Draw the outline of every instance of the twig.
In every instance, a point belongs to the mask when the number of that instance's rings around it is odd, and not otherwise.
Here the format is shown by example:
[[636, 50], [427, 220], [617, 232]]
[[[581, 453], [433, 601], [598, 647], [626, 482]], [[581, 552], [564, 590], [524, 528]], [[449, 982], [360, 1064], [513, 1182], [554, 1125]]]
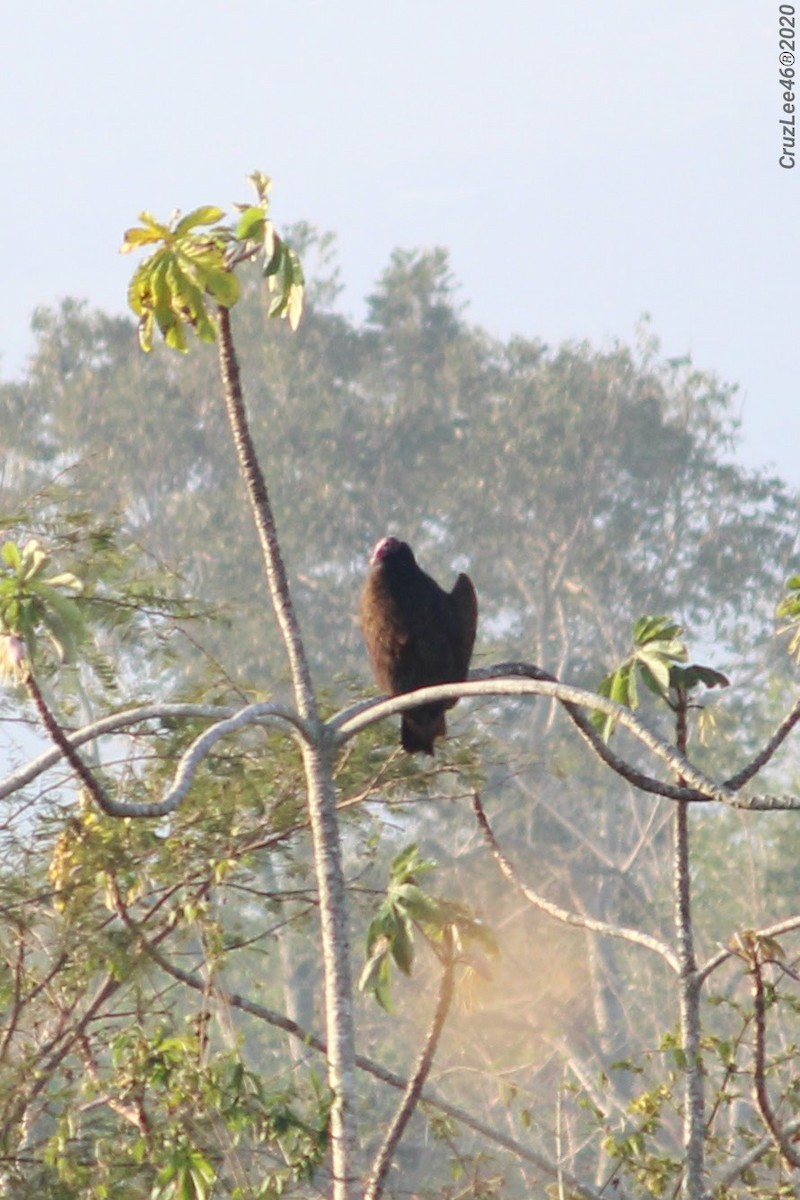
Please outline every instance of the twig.
[[[774, 1138], [770, 1134], [740, 1157], [721, 1175], [717, 1179], [715, 1185], [715, 1194], [721, 1194], [734, 1183], [757, 1162], [775, 1148]], [[800, 1134], [800, 1116], [785, 1124], [783, 1131], [784, 1137]]]
[[416, 1066], [407, 1084], [400, 1104], [376, 1156], [365, 1187], [364, 1200], [380, 1200], [395, 1151], [420, 1098], [424, 1085], [427, 1080], [452, 1001], [454, 980], [455, 959], [452, 931], [446, 930], [442, 956], [442, 970], [436, 1007], [427, 1037]]
[[750, 958], [750, 967], [753, 980], [755, 1027], [754, 1068], [754, 1094], [759, 1112], [777, 1147], [789, 1167], [796, 1170], [800, 1168], [800, 1157], [795, 1152], [784, 1131], [779, 1124], [771, 1106], [766, 1085], [766, 1001], [761, 964], [757, 944]]

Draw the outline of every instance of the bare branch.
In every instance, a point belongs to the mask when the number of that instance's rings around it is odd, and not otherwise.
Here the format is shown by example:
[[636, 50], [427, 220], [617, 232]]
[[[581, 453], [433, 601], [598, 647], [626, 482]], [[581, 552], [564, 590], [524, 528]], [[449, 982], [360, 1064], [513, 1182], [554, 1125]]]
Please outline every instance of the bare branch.
[[116, 816], [123, 815], [118, 809], [118, 803], [109, 797], [102, 786], [74, 748], [69, 743], [45, 700], [32, 671], [28, 670], [24, 683], [41, 718], [42, 722], [51, 738], [60, 749], [90, 794], [105, 813]]
[[477, 792], [473, 795], [473, 806], [477, 820], [492, 854], [504, 876], [530, 904], [566, 924], [637, 944], [658, 954], [677, 975], [679, 969], [678, 960], [671, 948], [654, 937], [635, 929], [614, 925], [564, 909], [531, 889], [519, 879], [514, 868], [497, 843], [479, 796]]
[[333, 745], [326, 726], [320, 721], [311, 674], [291, 596], [267, 489], [249, 426], [228, 308], [219, 306], [219, 360], [226, 405], [234, 443], [260, 545], [269, 593], [289, 660], [297, 710], [309, 724], [310, 736], [302, 745], [315, 868], [319, 892], [328, 1044], [328, 1081], [333, 1097], [330, 1124], [334, 1200], [349, 1200], [355, 1187], [356, 1124], [354, 1055], [355, 1039], [345, 883], [333, 777]]
[[252, 724], [261, 723], [290, 724], [299, 735], [308, 736], [304, 724], [295, 716], [268, 703], [250, 705], [211, 726], [194, 740], [181, 757], [171, 786], [160, 802], [126, 802], [113, 799], [76, 751], [76, 740], [67, 737], [49, 708], [33, 675], [30, 671], [25, 681], [44, 725], [60, 752], [65, 758], [103, 811], [112, 817], [147, 818], [160, 817], [176, 810], [190, 788], [201, 762], [219, 739]]
[[[230, 706], [164, 703], [147, 705], [109, 715], [75, 731], [68, 732], [62, 728], [66, 741], [74, 748], [108, 734], [151, 721], [208, 719], [224, 721], [244, 711]], [[0, 781], [0, 799], [7, 798], [56, 764], [65, 755], [60, 746], [54, 746]], [[272, 725], [281, 728], [285, 723], [293, 726], [304, 736], [308, 736], [306, 724], [291, 710], [272, 704], [248, 706], [250, 711], [263, 708], [263, 714], [254, 718], [253, 723]]]
[[238, 361], [233, 340], [229, 309], [219, 306], [219, 360], [225, 400], [234, 443], [260, 545], [270, 596], [289, 661], [298, 709], [305, 718], [316, 718], [316, 705], [310, 673], [291, 596], [266, 483], [252, 438], [242, 390]]
[[790, 711], [780, 724], [765, 746], [745, 768], [726, 781], [725, 786], [733, 791], [737, 791], [758, 773], [770, 760], [800, 719], [800, 700], [798, 700]]
[[[339, 741], [345, 741], [376, 722], [424, 702], [445, 699], [478, 696], [543, 696], [561, 701], [576, 725], [598, 755], [610, 766], [639, 787], [667, 798], [703, 802], [718, 800], [737, 807], [739, 801], [688, 761], [682, 754], [652, 731], [627, 708], [595, 693], [560, 683], [535, 666], [521, 663], [504, 663], [496, 667], [472, 671], [468, 681], [423, 688], [389, 698], [363, 702], [336, 715], [328, 722], [337, 732]], [[609, 750], [579, 708], [603, 712], [610, 715], [677, 773], [683, 775], [691, 786], [677, 787], [646, 776], [631, 768]]]
[[[678, 992], [681, 1047], [684, 1055], [683, 1078], [683, 1143], [685, 1154], [683, 1192], [690, 1200], [705, 1200], [707, 1193], [705, 1185], [705, 1082], [702, 1058], [702, 1029], [700, 1011], [701, 982], [699, 978], [694, 943], [690, 867], [688, 803], [679, 803], [674, 811], [674, 907], [679, 966], [679, 985]], [[685, 709], [679, 713], [678, 738], [685, 745]]]
[[[470, 671], [469, 681], [440, 685], [373, 701], [363, 701], [335, 715], [329, 722], [341, 744], [371, 725], [423, 702], [475, 696], [543, 696], [560, 701], [574, 723], [593, 750], [610, 768], [641, 790], [677, 801], [724, 803], [732, 808], [753, 811], [777, 811], [800, 810], [800, 796], [770, 794], [740, 797], [727, 785], [714, 782], [673, 746], [651, 730], [627, 708], [595, 693], [560, 683], [538, 667], [523, 663], [504, 663], [494, 667]], [[602, 712], [612, 717], [680, 777], [685, 786], [678, 786], [655, 779], [636, 770], [615, 754], [597, 733], [582, 709]]]
[[[273, 704], [258, 703], [246, 707], [231, 717], [219, 721], [207, 729], [194, 740], [181, 757], [171, 787], [157, 807], [165, 812], [175, 810], [190, 788], [200, 764], [217, 741], [249, 725], [264, 722], [277, 717]], [[295, 719], [292, 723], [298, 736], [309, 737], [304, 724]], [[287, 718], [281, 715], [281, 723]]]

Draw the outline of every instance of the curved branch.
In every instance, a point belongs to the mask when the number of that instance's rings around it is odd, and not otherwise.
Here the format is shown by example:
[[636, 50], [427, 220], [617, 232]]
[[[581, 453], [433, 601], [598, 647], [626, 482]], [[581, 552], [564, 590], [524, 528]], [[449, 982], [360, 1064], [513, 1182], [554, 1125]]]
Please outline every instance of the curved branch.
[[[153, 720], [210, 718], [217, 720], [226, 720], [244, 710], [218, 705], [180, 704], [163, 703], [147, 705], [109, 715], [70, 733], [62, 730], [65, 740], [74, 748], [105, 735]], [[0, 781], [0, 799], [5, 799], [52, 767], [65, 755], [60, 746], [53, 746]], [[308, 737], [307, 725], [296, 714], [280, 705], [266, 704], [249, 706], [250, 710], [260, 707], [265, 711], [254, 723], [281, 725], [285, 723], [293, 725], [304, 738]]]
[[[741, 807], [741, 801], [724, 787], [716, 783], [692, 764], [672, 745], [653, 732], [628, 709], [593, 692], [560, 683], [535, 666], [521, 663], [504, 663], [497, 667], [472, 671], [468, 681], [421, 688], [414, 692], [362, 703], [335, 716], [329, 723], [336, 732], [338, 741], [343, 742], [378, 721], [424, 702], [474, 696], [543, 696], [560, 701], [593, 749], [608, 765], [642, 789], [672, 799], [698, 802], [719, 801], [734, 807]], [[677, 774], [685, 779], [690, 786], [679, 787], [650, 778], [629, 767], [608, 749], [580, 708], [609, 714]]]
[[29, 671], [25, 682], [43, 724], [60, 752], [66, 759], [103, 812], [114, 817], [138, 818], [143, 817], [160, 817], [176, 810], [190, 788], [200, 764], [218, 740], [250, 724], [288, 719], [298, 733], [306, 734], [304, 725], [268, 703], [253, 704], [214, 724], [196, 738], [181, 757], [171, 786], [160, 802], [125, 802], [112, 798], [77, 752], [74, 740], [67, 737], [46, 702], [33, 673]]
[[670, 947], [653, 937], [635, 929], [614, 925], [567, 910], [536, 893], [519, 879], [514, 868], [499, 847], [477, 792], [473, 795], [473, 806], [477, 820], [491, 852], [504, 876], [530, 904], [563, 923], [633, 943], [648, 949], [659, 955], [677, 975], [680, 969], [678, 959]]
[[[194, 740], [180, 758], [171, 787], [158, 804], [150, 807], [161, 811], [151, 815], [161, 815], [176, 808], [189, 790], [202, 760], [207, 756], [214, 744], [222, 738], [251, 724], [261, 723], [267, 719], [276, 717], [273, 705], [266, 703], [257, 703], [246, 707], [230, 717], [219, 721], [207, 729]], [[308, 734], [303, 723], [296, 720], [293, 722], [296, 733], [307, 741]]]
[[[736, 809], [751, 811], [800, 811], [800, 796], [760, 794], [742, 798], [726, 783], [716, 783], [671, 745], [652, 731], [628, 709], [598, 694], [560, 683], [538, 667], [523, 663], [505, 663], [494, 667], [471, 671], [468, 681], [440, 685], [373, 701], [363, 701], [335, 715], [329, 722], [339, 743], [345, 742], [363, 729], [387, 717], [404, 711], [422, 702], [478, 696], [537, 695], [558, 700], [595, 753], [614, 771], [641, 790], [670, 799], [697, 803], [715, 801]], [[679, 786], [657, 780], [636, 770], [614, 753], [597, 733], [582, 709], [602, 712], [609, 715], [659, 758], [689, 786]]]

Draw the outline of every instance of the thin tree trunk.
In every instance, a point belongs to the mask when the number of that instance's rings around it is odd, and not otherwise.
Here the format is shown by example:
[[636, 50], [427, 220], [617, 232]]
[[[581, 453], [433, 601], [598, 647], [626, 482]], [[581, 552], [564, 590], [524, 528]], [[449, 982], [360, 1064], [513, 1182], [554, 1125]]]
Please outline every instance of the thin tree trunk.
[[330, 1121], [334, 1200], [350, 1200], [356, 1184], [355, 1161], [357, 1144], [355, 1116], [355, 1046], [346, 893], [333, 778], [333, 742], [319, 717], [309, 668], [292, 602], [266, 485], [249, 428], [228, 309], [220, 307], [219, 355], [225, 398], [233, 438], [261, 548], [269, 591], [288, 656], [297, 707], [311, 734], [302, 741], [316, 877], [319, 890], [328, 1071], [328, 1081], [333, 1097]]
[[[700, 996], [702, 981], [698, 974], [692, 923], [689, 836], [689, 801], [677, 801], [675, 813], [674, 859], [675, 914], [679, 966], [679, 1004], [681, 1045], [685, 1059], [684, 1068], [684, 1149], [686, 1158], [682, 1189], [685, 1200], [706, 1200], [705, 1167], [705, 1091], [701, 1047]], [[677, 713], [677, 747], [685, 755], [688, 741], [685, 697], [680, 695]]]
[[701, 982], [698, 977], [692, 926], [689, 865], [688, 802], [679, 801], [676, 805], [675, 834], [676, 929], [680, 967], [679, 982], [679, 1000], [681, 1045], [685, 1057], [684, 1106], [684, 1146], [686, 1157], [683, 1193], [687, 1200], [706, 1200], [704, 1161], [705, 1123], [705, 1095], [701, 1048], [700, 1000]]

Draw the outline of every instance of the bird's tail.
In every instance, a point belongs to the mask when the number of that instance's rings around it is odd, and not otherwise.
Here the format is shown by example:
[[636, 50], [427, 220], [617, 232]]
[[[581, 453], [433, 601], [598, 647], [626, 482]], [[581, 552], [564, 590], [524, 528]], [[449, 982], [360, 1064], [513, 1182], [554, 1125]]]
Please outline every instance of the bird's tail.
[[425, 707], [404, 712], [401, 719], [401, 743], [404, 750], [409, 753], [419, 753], [434, 754], [434, 740], [438, 737], [446, 737], [446, 724], [443, 711], [439, 710], [432, 713]]

